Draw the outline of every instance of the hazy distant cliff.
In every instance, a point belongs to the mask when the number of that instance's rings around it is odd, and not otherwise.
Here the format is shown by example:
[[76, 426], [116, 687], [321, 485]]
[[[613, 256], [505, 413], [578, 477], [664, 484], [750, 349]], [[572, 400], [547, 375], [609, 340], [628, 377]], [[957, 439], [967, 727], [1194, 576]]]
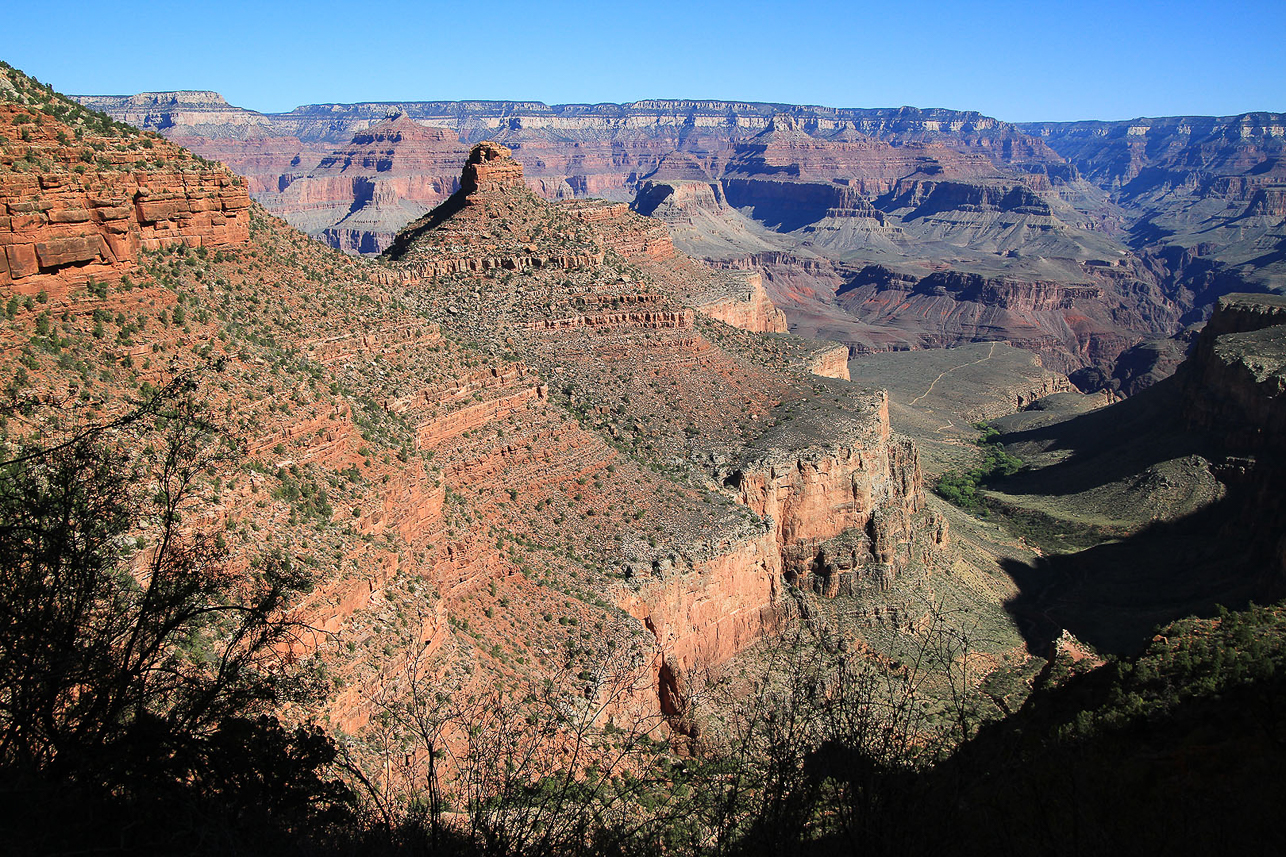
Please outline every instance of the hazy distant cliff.
[[647, 100], [627, 104], [563, 105], [509, 101], [434, 101], [306, 105], [285, 113], [261, 114], [230, 106], [213, 92], [82, 97], [83, 101], [140, 127], [152, 128], [245, 176], [254, 199], [321, 240], [351, 252], [378, 253], [400, 227], [449, 195], [466, 145], [485, 138], [504, 143], [523, 165], [527, 185], [547, 199], [586, 197], [628, 201], [667, 224], [678, 247], [721, 267], [758, 272], [768, 298], [785, 312], [792, 331], [844, 342], [854, 351], [942, 346], [981, 340], [1008, 340], [1040, 353], [1053, 365], [1094, 386], [1124, 374], [1148, 380], [1168, 372], [1175, 360], [1127, 372], [1115, 364], [1121, 353], [1174, 352], [1158, 342], [1205, 318], [1222, 293], [1286, 288], [1286, 182], [1280, 160], [1284, 123], [1279, 113], [1098, 122], [1010, 124], [972, 111], [902, 108], [865, 109], [695, 100]]

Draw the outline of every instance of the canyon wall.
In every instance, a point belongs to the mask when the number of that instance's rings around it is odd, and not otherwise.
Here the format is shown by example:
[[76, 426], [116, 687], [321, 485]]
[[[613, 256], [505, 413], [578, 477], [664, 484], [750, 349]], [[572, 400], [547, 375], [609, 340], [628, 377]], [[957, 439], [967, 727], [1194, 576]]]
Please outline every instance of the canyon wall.
[[1271, 295], [1234, 294], [1222, 298], [1197, 343], [1185, 384], [1184, 415], [1191, 426], [1215, 434], [1228, 449], [1239, 454], [1270, 456], [1286, 453], [1286, 352], [1286, 297]]
[[[244, 173], [259, 201], [334, 246], [362, 253], [387, 247], [396, 221], [408, 222], [451, 191], [450, 171], [441, 165], [457, 145], [486, 138], [506, 144], [526, 167], [524, 182], [548, 199], [594, 196], [626, 201], [669, 224], [683, 250], [718, 263], [740, 260], [758, 272], [792, 330], [844, 342], [855, 351], [950, 345], [1000, 338], [1035, 350], [1085, 383], [1111, 381], [1119, 355], [1137, 345], [1175, 335], [1183, 325], [1203, 320], [1220, 294], [1246, 288], [1281, 289], [1286, 270], [1272, 249], [1286, 247], [1286, 185], [1280, 173], [1281, 117], [1275, 114], [1137, 120], [1117, 123], [1006, 123], [963, 110], [841, 109], [733, 102], [646, 101], [620, 105], [547, 105], [531, 102], [425, 102], [310, 105], [270, 116], [231, 108], [211, 93], [154, 93], [131, 97], [85, 97], [84, 101], [143, 127], [159, 128]], [[872, 283], [869, 295], [835, 299], [845, 275], [873, 264], [917, 282], [942, 273], [981, 278], [999, 288], [939, 292], [933, 302], [914, 292], [908, 308], [886, 283]], [[775, 330], [780, 321], [744, 307], [740, 325]], [[1127, 392], [1161, 375], [1171, 361], [1121, 387]], [[789, 275], [753, 260], [792, 257]], [[353, 157], [379, 137], [384, 157]], [[385, 133], [390, 115], [406, 129], [400, 141]], [[711, 314], [732, 318], [716, 301]], [[445, 134], [426, 147], [425, 135]]]
[[871, 574], [890, 579], [909, 561], [912, 519], [923, 503], [922, 477], [914, 447], [906, 441], [894, 441], [888, 421], [888, 395], [880, 394], [870, 405], [875, 424], [834, 421], [830, 442], [824, 447], [804, 447], [779, 435], [770, 434], [767, 441], [778, 440], [782, 445], [748, 451], [736, 468], [724, 475], [724, 484], [736, 491], [740, 502], [771, 521], [782, 552], [784, 572], [790, 580], [808, 574], [820, 545], [848, 530], [862, 531], [869, 538]]
[[[154, 250], [177, 243], [193, 247], [218, 248], [246, 243], [249, 236], [249, 197], [241, 179], [214, 165], [197, 163], [166, 142], [148, 140], [148, 148], [113, 152], [97, 160], [84, 160], [83, 153], [107, 148], [104, 138], [85, 138], [86, 150], [72, 154], [65, 148], [66, 132], [51, 122], [35, 124], [33, 111], [16, 104], [0, 104], [0, 130], [17, 141], [4, 152], [7, 163], [47, 164], [46, 171], [6, 171], [0, 175], [0, 285], [12, 285], [17, 295], [56, 294], [94, 278], [115, 280], [136, 269], [140, 250]], [[158, 164], [152, 155], [167, 159]]]
[[1286, 477], [1286, 331], [1286, 297], [1276, 295], [1232, 294], [1221, 299], [1190, 357], [1178, 373], [1183, 382], [1182, 415], [1187, 424], [1207, 436], [1226, 457], [1219, 473], [1242, 510], [1224, 536], [1235, 539], [1247, 549], [1265, 558], [1277, 589], [1286, 588], [1286, 535], [1282, 535], [1286, 509], [1280, 489]]

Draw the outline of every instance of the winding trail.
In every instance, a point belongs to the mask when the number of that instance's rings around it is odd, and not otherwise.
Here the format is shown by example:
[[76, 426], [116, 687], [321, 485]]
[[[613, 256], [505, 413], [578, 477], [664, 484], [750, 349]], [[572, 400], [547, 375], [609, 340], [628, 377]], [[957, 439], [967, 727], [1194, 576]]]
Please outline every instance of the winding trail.
[[990, 348], [987, 356], [978, 360], [952, 367], [942, 373], [933, 380], [925, 392], [909, 403], [913, 406], [930, 394], [938, 382], [948, 374], [966, 366], [976, 365], [991, 359], [994, 353], [994, 348], [997, 343], [993, 341]]

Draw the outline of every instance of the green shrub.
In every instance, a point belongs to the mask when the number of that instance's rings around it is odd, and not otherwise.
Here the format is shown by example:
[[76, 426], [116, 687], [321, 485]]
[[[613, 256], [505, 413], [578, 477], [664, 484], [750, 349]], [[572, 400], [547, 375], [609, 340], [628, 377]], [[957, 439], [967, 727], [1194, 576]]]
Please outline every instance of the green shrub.
[[941, 476], [934, 487], [935, 493], [955, 505], [967, 510], [975, 510], [981, 507], [977, 491], [982, 484], [1015, 474], [1024, 466], [1021, 459], [1007, 452], [999, 441], [1000, 431], [984, 423], [977, 426], [984, 433], [976, 442], [983, 450], [983, 458], [978, 466], [965, 472], [949, 471]]

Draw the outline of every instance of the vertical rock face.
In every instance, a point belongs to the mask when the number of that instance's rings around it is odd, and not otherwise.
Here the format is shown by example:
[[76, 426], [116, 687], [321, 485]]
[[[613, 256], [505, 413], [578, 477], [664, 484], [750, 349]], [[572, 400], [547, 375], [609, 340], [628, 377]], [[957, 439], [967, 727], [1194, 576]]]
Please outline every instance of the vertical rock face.
[[777, 629], [786, 608], [781, 601], [782, 562], [779, 542], [773, 532], [761, 528], [756, 531], [732, 533], [714, 545], [707, 556], [698, 558], [689, 565], [658, 561], [653, 571], [655, 578], [634, 590], [625, 590], [617, 602], [653, 635], [657, 648], [650, 662], [651, 682], [661, 714], [682, 715], [694, 681]]
[[520, 189], [525, 188], [522, 166], [513, 159], [511, 149], [488, 140], [476, 145], [471, 149], [463, 171], [460, 183], [462, 191], [467, 194]]
[[[726, 278], [731, 294], [720, 296], [716, 294], [697, 297], [694, 302], [705, 315], [746, 331], [769, 333], [787, 333], [787, 321], [784, 313], [773, 304], [764, 287], [762, 277], [756, 272], [745, 272], [740, 276], [733, 275]], [[731, 290], [739, 279], [744, 285], [744, 292]], [[829, 374], [825, 370], [816, 374]], [[840, 377], [837, 373], [829, 377]], [[845, 348], [845, 362], [848, 352]]]
[[1225, 447], [1237, 454], [1277, 457], [1286, 454], [1286, 296], [1235, 294], [1222, 298], [1201, 336], [1191, 362], [1185, 386], [1185, 416], [1191, 426], [1214, 434]]
[[814, 375], [842, 380], [850, 380], [850, 373], [848, 363], [850, 356], [849, 348], [843, 345], [833, 344], [828, 347], [824, 345], [816, 350], [810, 364], [810, 370]]
[[214, 248], [244, 244], [249, 238], [249, 197], [242, 181], [224, 169], [200, 161], [167, 141], [128, 129], [117, 129], [76, 114], [78, 107], [59, 120], [33, 103], [0, 100], [0, 135], [8, 141], [0, 158], [0, 285], [11, 285], [17, 294], [60, 293], [91, 278], [116, 279], [136, 268], [139, 251], [177, 245]]
[[[886, 397], [881, 395], [866, 402], [866, 409], [846, 417], [824, 416], [835, 435], [826, 442], [808, 441], [812, 431], [769, 433], [761, 449], [747, 451], [738, 467], [721, 471], [722, 480], [742, 504], [764, 520], [763, 528], [745, 527], [700, 543], [684, 543], [681, 552], [687, 563], [663, 559], [653, 563], [652, 579], [625, 593], [619, 604], [655, 634], [658, 647], [652, 670], [663, 713], [681, 715], [692, 680], [715, 668], [756, 641], [771, 635], [795, 606], [782, 592], [782, 583], [811, 587], [830, 597], [856, 589], [860, 582], [887, 585], [911, 563], [912, 528], [923, 505], [922, 476], [913, 444], [890, 436]], [[854, 546], [841, 570], [826, 558], [840, 539]]]
[[1286, 587], [1286, 503], [1280, 490], [1286, 479], [1286, 373], [1286, 297], [1276, 295], [1234, 294], [1222, 298], [1199, 340], [1195, 352], [1178, 373], [1183, 377], [1183, 415], [1189, 425], [1207, 434], [1228, 456], [1223, 469], [1231, 487], [1243, 505], [1233, 533], [1226, 534], [1268, 559], [1279, 589]]
[[[743, 504], [772, 521], [787, 578], [793, 581], [810, 573], [820, 545], [852, 529], [866, 536], [867, 544], [867, 569], [877, 579], [890, 579], [909, 563], [912, 519], [923, 504], [922, 476], [913, 444], [893, 438], [889, 424], [887, 395], [882, 393], [868, 403], [871, 420], [844, 420], [829, 416], [823, 424], [772, 432], [764, 442], [772, 445], [746, 452], [737, 468], [724, 476], [724, 483], [735, 490]], [[802, 438], [829, 429], [825, 441], [801, 445]]]

